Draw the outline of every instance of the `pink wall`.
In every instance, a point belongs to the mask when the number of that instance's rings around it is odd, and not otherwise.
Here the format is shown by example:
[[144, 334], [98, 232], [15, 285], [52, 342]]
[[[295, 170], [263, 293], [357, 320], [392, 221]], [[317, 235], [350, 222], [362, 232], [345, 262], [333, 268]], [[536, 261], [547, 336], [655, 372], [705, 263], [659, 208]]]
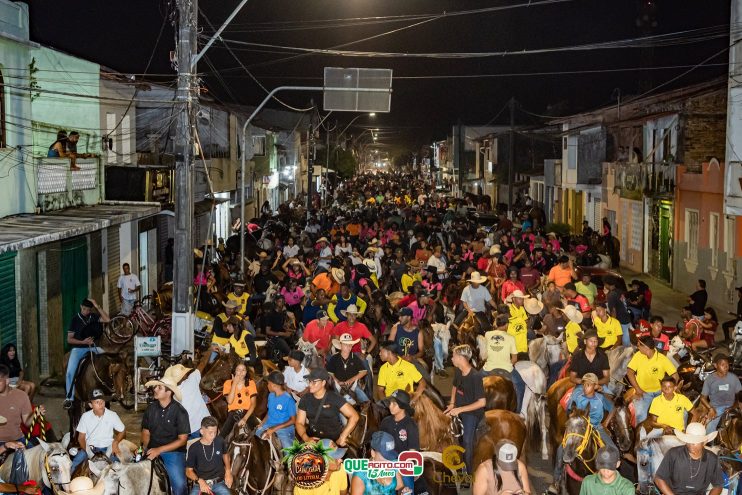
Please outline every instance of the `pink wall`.
[[716, 213], [720, 214], [720, 229], [717, 249], [723, 249], [724, 244], [723, 213], [724, 163], [717, 166], [706, 163], [702, 164], [702, 173], [686, 173], [686, 166], [678, 165], [675, 198], [674, 240], [685, 241], [685, 208], [695, 209], [699, 211], [699, 248], [709, 248], [709, 213]]

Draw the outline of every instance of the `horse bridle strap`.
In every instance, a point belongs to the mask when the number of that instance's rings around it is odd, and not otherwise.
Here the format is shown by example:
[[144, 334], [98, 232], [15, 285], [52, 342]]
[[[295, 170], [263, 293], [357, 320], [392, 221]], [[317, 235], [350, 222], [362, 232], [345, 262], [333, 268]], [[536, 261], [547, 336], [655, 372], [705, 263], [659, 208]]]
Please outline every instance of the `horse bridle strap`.
[[49, 455], [45, 455], [43, 462], [43, 467], [47, 477], [50, 487], [55, 495], [59, 492], [57, 487], [61, 487], [66, 484], [70, 484], [71, 479], [66, 482], [62, 482], [56, 483], [52, 480], [51, 469], [49, 462], [50, 457], [60, 456], [64, 456], [66, 454], [59, 452]]
[[576, 448], [577, 457], [582, 460], [585, 466], [593, 473], [593, 470], [589, 467], [588, 463], [594, 460], [597, 454], [597, 450], [591, 459], [585, 459], [582, 455], [587, 448], [591, 440], [595, 441], [599, 448], [604, 446], [603, 440], [590, 422], [590, 421], [586, 419], [587, 427], [584, 434], [580, 434], [575, 432], [566, 432], [562, 441], [562, 447], [566, 449], [567, 439], [573, 436], [581, 439], [581, 444]]

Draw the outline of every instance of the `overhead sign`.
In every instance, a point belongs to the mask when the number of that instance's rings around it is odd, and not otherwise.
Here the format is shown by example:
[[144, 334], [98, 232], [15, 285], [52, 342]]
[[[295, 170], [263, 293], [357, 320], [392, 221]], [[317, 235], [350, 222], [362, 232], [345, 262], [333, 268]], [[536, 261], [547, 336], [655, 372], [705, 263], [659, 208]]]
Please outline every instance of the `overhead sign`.
[[[392, 69], [346, 68], [337, 68], [325, 67], [324, 72], [324, 111], [374, 112], [389, 112], [391, 100]], [[341, 88], [344, 90], [335, 90], [326, 88]]]

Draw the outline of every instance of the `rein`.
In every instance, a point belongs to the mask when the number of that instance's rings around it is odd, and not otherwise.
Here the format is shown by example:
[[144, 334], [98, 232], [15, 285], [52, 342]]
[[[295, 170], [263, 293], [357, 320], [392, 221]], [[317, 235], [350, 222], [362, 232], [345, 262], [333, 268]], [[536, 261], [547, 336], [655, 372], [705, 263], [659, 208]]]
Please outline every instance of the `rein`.
[[[250, 461], [254, 439], [253, 437], [249, 442], [232, 442], [233, 445], [240, 447], [247, 447], [247, 450], [245, 466], [246, 470], [243, 476], [244, 476], [245, 485], [254, 493], [259, 495], [267, 493], [275, 483], [277, 472], [272, 463], [268, 462], [268, 471], [263, 488], [261, 489], [252, 485], [249, 478], [250, 470]], [[272, 444], [271, 439], [267, 440], [270, 448], [271, 456], [274, 460], [278, 458], [278, 454]]]
[[457, 416], [452, 416], [449, 425], [449, 433], [455, 438], [460, 438], [463, 434], [463, 423], [461, 419]]
[[576, 450], [576, 458], [581, 460], [590, 473], [594, 475], [594, 471], [588, 464], [593, 461], [597, 455], [597, 448], [590, 459], [583, 458], [583, 454], [592, 441], [599, 447], [603, 447], [604, 444], [599, 434], [587, 419], [587, 427], [584, 433], [566, 432], [562, 441], [562, 448], [566, 448], [567, 444], [567, 440], [571, 437], [576, 437], [581, 439], [580, 444]]
[[[59, 488], [66, 484], [69, 484], [71, 480], [64, 482], [55, 483], [52, 479], [51, 466], [50, 468], [49, 459], [51, 457], [60, 456], [64, 456], [64, 453], [57, 453], [49, 455], [44, 455], [43, 462], [43, 467], [49, 484], [52, 491], [55, 495], [59, 493]], [[64, 493], [63, 489], [61, 493]]]

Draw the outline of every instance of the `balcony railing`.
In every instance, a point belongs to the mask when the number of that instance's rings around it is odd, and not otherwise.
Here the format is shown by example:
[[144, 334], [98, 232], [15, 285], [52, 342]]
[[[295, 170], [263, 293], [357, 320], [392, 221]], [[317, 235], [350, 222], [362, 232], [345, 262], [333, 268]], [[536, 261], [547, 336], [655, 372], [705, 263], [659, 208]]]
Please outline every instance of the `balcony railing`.
[[76, 164], [79, 170], [71, 170], [70, 158], [39, 158], [37, 162], [37, 204], [42, 213], [72, 207], [98, 204], [103, 198], [102, 169], [100, 160], [96, 158], [77, 159]]
[[615, 162], [610, 165], [615, 171], [615, 188], [619, 191], [621, 196], [629, 198], [635, 197], [664, 195], [673, 194], [675, 189], [675, 181], [676, 165], [657, 163], [653, 164], [641, 163]]

